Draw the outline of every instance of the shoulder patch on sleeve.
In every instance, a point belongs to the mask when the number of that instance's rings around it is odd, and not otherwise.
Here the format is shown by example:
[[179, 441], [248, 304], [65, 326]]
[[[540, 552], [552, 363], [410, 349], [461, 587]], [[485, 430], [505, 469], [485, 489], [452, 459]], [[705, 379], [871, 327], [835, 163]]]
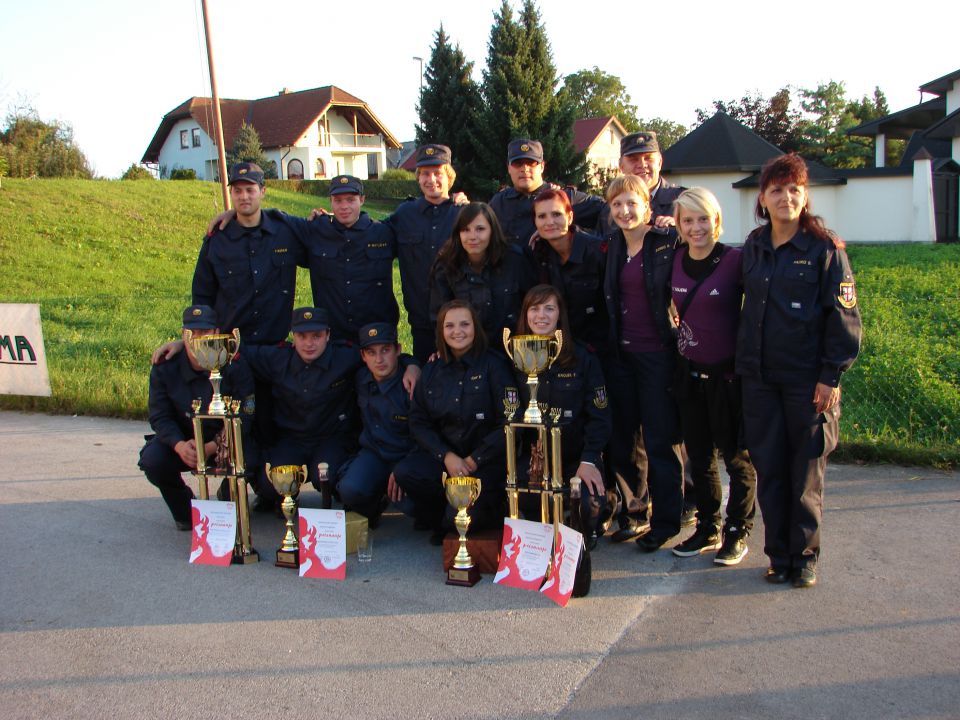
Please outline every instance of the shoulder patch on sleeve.
[[857, 305], [857, 299], [855, 285], [853, 282], [841, 282], [839, 286], [839, 294], [837, 298], [841, 306], [848, 309], [851, 309]]

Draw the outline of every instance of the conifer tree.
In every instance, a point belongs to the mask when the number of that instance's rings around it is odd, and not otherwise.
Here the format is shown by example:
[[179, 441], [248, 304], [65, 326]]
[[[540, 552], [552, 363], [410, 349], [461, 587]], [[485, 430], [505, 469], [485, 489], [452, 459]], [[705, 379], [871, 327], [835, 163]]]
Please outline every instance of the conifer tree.
[[248, 162], [258, 164], [263, 169], [265, 178], [277, 178], [276, 163], [268, 158], [262, 148], [259, 136], [254, 126], [243, 121], [234, 141], [232, 150], [227, 153], [226, 160], [228, 168], [238, 162]]
[[479, 117], [475, 143], [478, 165], [483, 176], [498, 184], [506, 179], [506, 146], [512, 138], [523, 136], [538, 139], [543, 143], [548, 179], [558, 182], [580, 184], [584, 180], [586, 165], [583, 155], [574, 152], [572, 143], [575, 108], [564, 91], [556, 92], [558, 80], [549, 43], [534, 0], [525, 0], [517, 21], [507, 0], [502, 0], [491, 30], [482, 93], [485, 104]]
[[459, 45], [453, 46], [441, 23], [435, 35], [434, 45], [424, 75], [424, 85], [418, 106], [419, 123], [416, 127], [416, 144], [438, 143], [450, 146], [459, 179], [467, 180], [475, 173], [474, 162], [475, 152], [471, 139], [480, 103], [479, 85], [471, 78], [473, 62], [468, 62]]

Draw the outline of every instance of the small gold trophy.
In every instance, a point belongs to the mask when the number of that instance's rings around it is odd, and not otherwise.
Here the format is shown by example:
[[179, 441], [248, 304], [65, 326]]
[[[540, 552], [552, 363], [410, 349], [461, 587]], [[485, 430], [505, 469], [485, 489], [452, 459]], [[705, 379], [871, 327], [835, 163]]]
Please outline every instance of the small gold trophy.
[[480, 579], [480, 573], [467, 549], [467, 531], [471, 521], [467, 511], [477, 499], [481, 491], [481, 480], [475, 477], [463, 476], [449, 477], [444, 473], [443, 484], [448, 502], [457, 509], [455, 524], [459, 534], [459, 548], [454, 560], [452, 567], [448, 569], [448, 576], [446, 584], [473, 587]]
[[558, 357], [563, 345], [563, 339], [561, 330], [555, 330], [554, 336], [542, 335], [518, 335], [512, 336], [508, 328], [503, 329], [503, 344], [508, 356], [513, 362], [516, 368], [527, 374], [527, 382], [530, 393], [530, 399], [523, 416], [523, 423], [542, 424], [542, 414], [537, 402], [538, 375], [549, 368]]
[[232, 334], [214, 334], [194, 337], [190, 329], [185, 329], [186, 339], [198, 364], [204, 369], [210, 372], [210, 381], [213, 387], [213, 395], [206, 414], [221, 416], [226, 414], [226, 405], [220, 393], [221, 369], [231, 362], [236, 353], [240, 343], [239, 329], [234, 329]]
[[298, 492], [301, 485], [306, 480], [307, 472], [306, 466], [291, 465], [271, 466], [268, 462], [265, 466], [267, 475], [276, 491], [283, 496], [281, 508], [286, 519], [286, 531], [281, 546], [277, 551], [275, 565], [279, 567], [299, 568], [299, 546], [294, 519], [297, 507], [294, 497]]

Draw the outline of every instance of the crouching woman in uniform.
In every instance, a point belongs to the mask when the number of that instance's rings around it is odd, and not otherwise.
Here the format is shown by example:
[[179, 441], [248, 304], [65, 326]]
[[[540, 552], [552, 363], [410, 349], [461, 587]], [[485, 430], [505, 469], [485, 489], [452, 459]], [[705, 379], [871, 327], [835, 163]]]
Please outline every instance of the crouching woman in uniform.
[[410, 434], [418, 446], [394, 468], [396, 484], [412, 502], [415, 521], [432, 529], [431, 544], [442, 544], [445, 529], [452, 527], [452, 507], [448, 514], [442, 475], [479, 477], [482, 484], [480, 496], [470, 510], [471, 530], [501, 527], [506, 510], [505, 479], [505, 456], [503, 400], [508, 391], [515, 396], [516, 384], [506, 361], [488, 350], [486, 337], [473, 307], [463, 300], [452, 300], [440, 306], [437, 317], [437, 345], [439, 357], [426, 365], [415, 389], [409, 417]]
[[[673, 548], [674, 555], [688, 557], [719, 549], [713, 561], [720, 565], [737, 565], [747, 553], [746, 539], [752, 529], [755, 512], [756, 474], [741, 440], [742, 415], [740, 382], [734, 371], [735, 344], [743, 294], [741, 282], [741, 251], [718, 242], [722, 229], [721, 209], [714, 195], [703, 187], [683, 191], [674, 202], [674, 218], [683, 243], [675, 253], [672, 275], [672, 310], [678, 330], [677, 348], [679, 353], [675, 390], [695, 494], [697, 523], [694, 534]], [[720, 532], [722, 493], [717, 458], [718, 449], [731, 480], [722, 536]]]
[[[563, 478], [579, 477], [581, 481], [580, 527], [589, 550], [596, 545], [599, 525], [607, 516], [607, 502], [602, 471], [603, 463], [602, 453], [611, 435], [612, 423], [604, 377], [597, 356], [573, 340], [564, 300], [558, 290], [551, 285], [542, 284], [534, 287], [525, 296], [517, 329], [518, 334], [553, 335], [558, 328], [562, 333], [562, 346], [556, 361], [538, 377], [537, 402], [548, 406], [547, 415], [557, 417], [553, 422], [561, 427], [561, 457]], [[518, 473], [529, 478], [543, 475], [544, 464], [549, 462], [549, 456], [539, 444], [535, 434], [527, 431], [518, 460]], [[529, 401], [529, 391], [525, 374], [517, 372], [516, 378], [520, 391], [520, 414]]]
[[761, 174], [756, 213], [762, 224], [747, 237], [743, 250], [744, 303], [738, 334], [735, 371], [742, 377], [744, 423], [747, 445], [758, 475], [758, 498], [765, 526], [765, 549], [770, 565], [765, 578], [772, 583], [790, 582], [797, 588], [813, 587], [817, 581], [826, 458], [837, 444], [841, 374], [853, 364], [860, 348], [861, 326], [854, 280], [842, 241], [824, 226], [822, 219], [812, 214], [807, 193], [808, 173], [805, 162], [793, 153], [768, 161]]

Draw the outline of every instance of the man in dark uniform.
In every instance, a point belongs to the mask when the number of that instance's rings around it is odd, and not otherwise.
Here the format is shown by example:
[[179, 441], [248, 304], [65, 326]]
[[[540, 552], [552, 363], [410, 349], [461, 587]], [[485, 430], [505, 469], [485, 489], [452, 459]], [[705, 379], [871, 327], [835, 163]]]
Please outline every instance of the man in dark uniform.
[[[150, 482], [158, 488], [172, 515], [179, 530], [191, 530], [191, 501], [195, 495], [183, 481], [180, 473], [196, 469], [198, 455], [191, 416], [193, 399], [200, 398], [204, 410], [209, 404], [213, 392], [208, 373], [197, 362], [188, 345], [173, 361], [152, 366], [149, 390], [149, 422], [155, 434], [144, 437], [147, 441], [140, 454], [139, 466]], [[255, 409], [253, 380], [248, 367], [238, 358], [222, 369], [221, 393], [242, 401], [244, 453], [249, 461], [255, 457], [257, 451], [250, 440], [248, 430]], [[197, 336], [215, 333], [217, 328], [217, 314], [207, 305], [193, 305], [184, 310], [182, 327]], [[218, 448], [216, 436], [223, 424], [209, 421], [203, 424], [204, 456], [214, 456]]]
[[451, 164], [451, 150], [445, 145], [429, 144], [418, 148], [416, 152], [416, 175], [423, 197], [403, 202], [385, 222], [392, 228], [396, 239], [403, 298], [412, 334], [414, 356], [423, 364], [435, 350], [435, 326], [429, 316], [430, 269], [439, 249], [450, 237], [459, 208], [451, 198], [450, 189], [457, 176]]
[[243, 342], [252, 345], [278, 344], [287, 337], [293, 307], [297, 265], [305, 265], [305, 256], [295, 233], [282, 219], [282, 214], [275, 210], [261, 210], [261, 204], [265, 193], [263, 171], [254, 163], [237, 163], [231, 167], [229, 177], [230, 196], [237, 215], [222, 229], [217, 229], [203, 240], [193, 277], [192, 294], [194, 303], [209, 305], [216, 311], [224, 333], [239, 327]]
[[371, 219], [362, 209], [365, 198], [362, 182], [354, 176], [340, 175], [331, 180], [330, 196], [333, 213], [318, 215], [309, 221], [285, 215], [287, 221], [304, 232], [314, 305], [327, 311], [332, 339], [354, 343], [360, 327], [373, 322], [398, 323], [399, 309], [393, 291], [393, 259], [396, 254], [395, 238], [389, 226]]
[[[644, 180], [648, 187], [651, 199], [652, 223], [656, 228], [673, 228], [675, 224], [673, 217], [673, 202], [685, 188], [671, 184], [662, 178], [661, 173], [663, 161], [655, 131], [642, 131], [625, 136], [621, 141], [620, 172], [625, 175], [635, 175]], [[602, 237], [606, 237], [617, 229], [611, 218], [609, 208], [605, 206], [601, 212], [598, 228]]]
[[341, 468], [338, 489], [343, 505], [367, 517], [371, 527], [375, 527], [385, 506], [386, 493], [391, 490], [391, 495], [402, 499], [395, 482], [393, 468], [412, 448], [408, 424], [410, 398], [401, 381], [399, 362], [401, 348], [397, 340], [397, 327], [384, 323], [372, 323], [361, 329], [357, 340], [365, 366], [356, 373], [356, 390], [363, 428], [359, 438], [360, 450]]
[[[542, 145], [539, 141], [528, 139], [515, 139], [508, 144], [507, 169], [513, 187], [506, 188], [495, 194], [489, 203], [497, 217], [508, 242], [526, 246], [536, 230], [533, 214], [533, 201], [536, 195], [545, 185], [543, 175], [545, 167]], [[595, 226], [605, 205], [601, 198], [570, 187], [565, 189], [573, 208], [575, 224], [583, 228], [591, 229]]]

